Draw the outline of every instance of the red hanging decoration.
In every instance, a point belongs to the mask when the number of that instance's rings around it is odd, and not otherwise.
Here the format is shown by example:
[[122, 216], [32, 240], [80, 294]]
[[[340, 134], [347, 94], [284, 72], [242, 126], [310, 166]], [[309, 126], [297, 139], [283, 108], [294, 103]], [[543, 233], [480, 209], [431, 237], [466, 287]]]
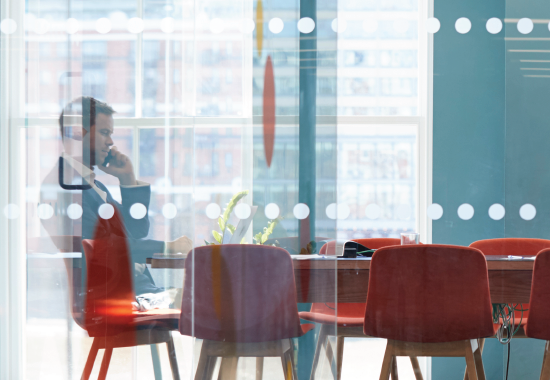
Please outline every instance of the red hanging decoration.
[[263, 128], [264, 148], [267, 166], [270, 167], [274, 150], [275, 136], [275, 88], [273, 68], [271, 57], [268, 55], [265, 67], [263, 98]]

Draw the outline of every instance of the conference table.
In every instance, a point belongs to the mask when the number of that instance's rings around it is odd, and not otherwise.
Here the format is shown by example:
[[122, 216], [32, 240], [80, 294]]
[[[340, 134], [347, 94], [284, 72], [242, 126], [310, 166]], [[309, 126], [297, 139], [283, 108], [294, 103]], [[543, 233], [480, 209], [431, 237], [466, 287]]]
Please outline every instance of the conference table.
[[[320, 257], [316, 255], [292, 255], [293, 261], [298, 303], [327, 302], [341, 302], [346, 303], [365, 302], [367, 294], [370, 263], [370, 258], [359, 258], [355, 259], [328, 257]], [[507, 256], [486, 256], [492, 303], [503, 303], [512, 304], [529, 302], [533, 267], [534, 263], [534, 256], [511, 257]], [[147, 259], [152, 268], [183, 269], [185, 259], [174, 256], [165, 257], [160, 256]]]

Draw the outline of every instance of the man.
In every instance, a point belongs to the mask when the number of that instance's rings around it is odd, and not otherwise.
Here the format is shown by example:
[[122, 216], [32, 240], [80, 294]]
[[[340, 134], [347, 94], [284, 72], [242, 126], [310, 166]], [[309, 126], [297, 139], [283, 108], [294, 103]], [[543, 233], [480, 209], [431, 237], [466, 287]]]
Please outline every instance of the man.
[[[186, 253], [192, 249], [192, 241], [184, 235], [174, 241], [165, 242], [145, 239], [149, 230], [149, 221], [146, 215], [140, 219], [132, 217], [130, 210], [133, 205], [140, 204], [148, 209], [151, 192], [149, 184], [136, 180], [131, 160], [113, 145], [112, 135], [114, 131], [113, 108], [107, 104], [90, 97], [83, 97], [75, 100], [67, 105], [61, 114], [59, 121], [64, 150], [58, 164], [49, 174], [44, 181], [41, 188], [41, 203], [53, 205], [55, 212], [51, 218], [42, 220], [42, 224], [50, 236], [80, 236], [84, 239], [119, 237], [125, 238], [133, 265], [134, 277], [134, 288], [136, 295], [146, 293], [158, 293], [164, 289], [156, 287], [145, 265], [145, 259], [158, 252], [177, 253]], [[106, 186], [95, 178], [94, 166], [119, 180], [122, 202], [115, 201]], [[85, 261], [82, 259], [82, 282], [79, 286], [85, 285]], [[108, 155], [110, 159], [109, 164], [103, 165]]]

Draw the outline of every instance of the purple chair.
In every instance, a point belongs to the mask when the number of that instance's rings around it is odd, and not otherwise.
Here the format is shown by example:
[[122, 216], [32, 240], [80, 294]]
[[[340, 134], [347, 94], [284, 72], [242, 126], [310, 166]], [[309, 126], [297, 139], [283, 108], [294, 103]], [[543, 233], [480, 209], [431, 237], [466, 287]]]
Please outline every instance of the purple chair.
[[262, 378], [263, 357], [281, 357], [285, 379], [297, 379], [295, 372], [293, 343], [291, 338], [302, 336], [315, 326], [311, 324], [301, 325], [297, 308], [297, 300], [291, 256], [283, 249], [271, 246], [251, 245], [211, 245], [197, 248], [187, 256], [185, 263], [185, 280], [182, 305], [182, 311], [179, 328], [182, 334], [203, 339], [202, 347], [195, 379], [211, 380], [218, 356], [222, 358], [220, 376], [235, 379], [238, 357], [257, 357], [256, 378]]

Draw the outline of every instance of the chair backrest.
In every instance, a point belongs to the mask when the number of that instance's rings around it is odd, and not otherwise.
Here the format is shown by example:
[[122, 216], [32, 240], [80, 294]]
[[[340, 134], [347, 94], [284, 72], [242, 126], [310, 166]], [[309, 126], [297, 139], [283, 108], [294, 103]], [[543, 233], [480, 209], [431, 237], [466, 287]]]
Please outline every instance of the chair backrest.
[[211, 245], [197, 248], [188, 255], [185, 261], [185, 281], [179, 330], [182, 334], [203, 339], [236, 342], [260, 342], [302, 336], [297, 307], [297, 300], [292, 262], [289, 253], [280, 248], [270, 246], [233, 244], [231, 245]]
[[527, 238], [499, 238], [497, 239], [489, 239], [477, 241], [470, 244], [470, 247], [477, 248], [485, 255], [517, 255], [515, 256], [524, 255], [535, 255], [543, 249], [550, 248], [550, 240]]
[[93, 240], [83, 240], [83, 244], [87, 270], [84, 324], [86, 329], [91, 337], [104, 336], [113, 336], [133, 329], [132, 323], [133, 317], [132, 302], [136, 300], [132, 285], [131, 264], [126, 239], [115, 235]]
[[535, 260], [533, 274], [530, 297], [529, 312], [529, 317], [526, 326], [526, 336], [550, 341], [550, 251], [548, 248], [539, 252]]
[[[364, 238], [360, 239], [352, 239], [352, 241], [356, 242], [365, 246], [371, 249], [378, 249], [384, 247], [396, 245], [400, 245], [400, 239], [394, 238]], [[332, 240], [325, 244], [320, 250], [319, 254], [324, 255], [328, 254], [331, 255], [335, 255], [336, 240]]]
[[365, 335], [403, 341], [433, 343], [454, 341], [487, 337], [493, 335], [492, 310], [486, 261], [482, 253], [476, 249], [464, 247], [444, 245], [408, 245], [382, 248], [376, 251], [371, 261], [364, 327]]
[[[337, 315], [338, 317], [353, 318], [364, 318], [365, 312], [365, 302], [360, 303], [313, 303], [310, 310], [312, 312], [333, 315]], [[392, 238], [362, 238], [352, 240], [372, 249], [378, 249], [384, 247], [396, 245], [400, 245], [400, 239]], [[332, 252], [334, 252], [335, 241], [330, 241], [321, 248], [320, 254], [326, 254], [329, 247], [332, 247]]]

